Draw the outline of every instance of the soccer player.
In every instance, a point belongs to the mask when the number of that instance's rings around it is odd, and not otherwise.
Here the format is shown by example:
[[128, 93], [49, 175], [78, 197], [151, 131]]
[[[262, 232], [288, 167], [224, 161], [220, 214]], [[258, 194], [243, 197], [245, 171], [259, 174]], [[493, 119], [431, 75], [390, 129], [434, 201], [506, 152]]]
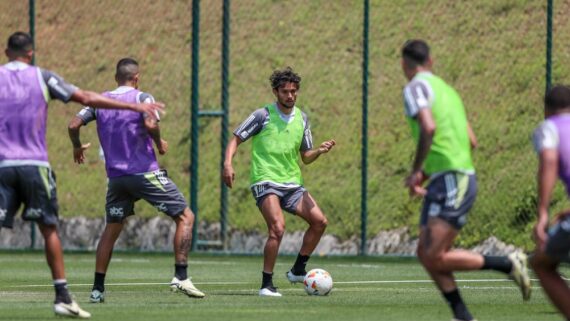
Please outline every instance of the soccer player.
[[66, 82], [59, 76], [53, 72], [30, 65], [33, 57], [33, 43], [30, 35], [22, 32], [15, 32], [8, 39], [5, 53], [9, 60], [7, 64], [0, 66], [0, 227], [12, 228], [14, 218], [21, 204], [24, 203], [23, 219], [36, 222], [45, 241], [45, 250], [47, 262], [52, 274], [55, 291], [54, 312], [58, 315], [81, 318], [89, 318], [90, 314], [80, 308], [70, 295], [67, 288], [62, 248], [57, 228], [58, 218], [58, 205], [56, 191], [55, 176], [49, 165], [46, 144], [46, 126], [48, 101], [55, 98], [66, 103], [72, 101], [93, 106], [97, 108], [118, 108], [150, 113], [154, 117], [156, 110], [163, 108], [161, 104], [132, 104], [113, 100], [93, 92], [82, 90]]
[[[96, 303], [104, 302], [105, 296], [104, 280], [111, 258], [114, 245], [122, 230], [127, 217], [134, 214], [134, 203], [141, 198], [173, 219], [176, 225], [176, 229], [173, 242], [175, 261], [175, 270], [171, 285], [172, 290], [185, 294], [190, 297], [202, 298], [206, 295], [194, 286], [187, 274], [187, 258], [191, 243], [194, 217], [183, 196], [164, 170], [159, 168], [153, 146], [154, 142], [160, 154], [164, 155], [168, 149], [168, 144], [161, 137], [158, 119], [137, 112], [118, 110], [96, 110], [88, 106], [83, 109], [71, 120], [68, 128], [73, 147], [74, 161], [79, 164], [83, 163], [85, 158], [84, 153], [90, 144], [82, 144], [80, 140], [80, 127], [96, 119], [98, 135], [104, 154], [108, 183], [106, 202], [106, 225], [97, 248], [94, 282], [89, 302]], [[138, 90], [139, 76], [139, 64], [132, 58], [123, 58], [117, 63], [115, 79], [119, 87], [102, 95], [128, 103], [153, 102], [154, 98], [149, 94]]]
[[[471, 158], [471, 149], [477, 145], [475, 136], [467, 120], [466, 113], [461, 99], [457, 92], [440, 78], [431, 73], [432, 61], [427, 43], [421, 40], [410, 40], [402, 47], [402, 66], [404, 74], [409, 81], [403, 92], [406, 117], [417, 145], [415, 156], [411, 171], [405, 182], [412, 196], [424, 196], [424, 201], [420, 221], [420, 234], [417, 254], [422, 264], [432, 278], [452, 309], [454, 320], [461, 321], [470, 321], [474, 319], [464, 303], [454, 280], [453, 271], [460, 271], [490, 269], [509, 274], [520, 286], [525, 301], [530, 298], [530, 282], [526, 266], [526, 256], [522, 253], [513, 253], [506, 257], [483, 256], [473, 252], [451, 249], [456, 236], [467, 221], [467, 215], [475, 200], [477, 191], [476, 175]], [[429, 177], [429, 183], [425, 189], [421, 185]]]
[[545, 94], [545, 115], [546, 119], [535, 131], [533, 139], [536, 151], [539, 157], [538, 176], [538, 220], [534, 230], [535, 241], [537, 246], [534, 254], [531, 259], [531, 264], [549, 298], [564, 316], [566, 320], [570, 320], [570, 289], [557, 270], [561, 262], [570, 262], [570, 209], [556, 216], [548, 231], [549, 219], [548, 211], [552, 193], [558, 176], [566, 188], [567, 195], [570, 195], [570, 88], [566, 86], [555, 86]]
[[304, 164], [310, 164], [322, 154], [329, 152], [336, 144], [334, 140], [325, 141], [318, 148], [313, 149], [312, 137], [307, 116], [295, 105], [302, 78], [289, 67], [282, 70], [277, 70], [270, 76], [270, 83], [277, 101], [255, 111], [235, 130], [226, 150], [223, 177], [225, 184], [231, 188], [234, 182], [235, 173], [231, 162], [239, 145], [253, 136], [252, 151], [252, 161], [250, 177], [251, 190], [268, 228], [268, 236], [264, 250], [264, 260], [260, 296], [281, 297], [273, 283], [273, 272], [279, 248], [285, 229], [285, 221], [282, 210], [297, 215], [310, 225], [305, 233], [300, 251], [293, 266], [285, 275], [291, 283], [302, 282], [306, 273], [306, 265], [311, 254], [317, 245], [327, 225], [327, 219], [312, 196], [303, 186], [303, 181], [299, 164], [299, 155]]

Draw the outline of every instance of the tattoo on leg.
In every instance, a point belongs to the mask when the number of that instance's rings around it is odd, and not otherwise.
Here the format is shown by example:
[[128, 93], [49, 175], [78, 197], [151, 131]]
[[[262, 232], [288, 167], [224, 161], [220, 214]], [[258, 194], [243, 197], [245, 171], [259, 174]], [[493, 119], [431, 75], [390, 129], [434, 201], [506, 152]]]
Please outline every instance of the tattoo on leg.
[[182, 236], [180, 242], [179, 247], [176, 254], [177, 258], [178, 258], [176, 263], [181, 264], [185, 264], [187, 263], [187, 259], [188, 253], [190, 249], [192, 237], [191, 231], [190, 227], [185, 226], [182, 232]]

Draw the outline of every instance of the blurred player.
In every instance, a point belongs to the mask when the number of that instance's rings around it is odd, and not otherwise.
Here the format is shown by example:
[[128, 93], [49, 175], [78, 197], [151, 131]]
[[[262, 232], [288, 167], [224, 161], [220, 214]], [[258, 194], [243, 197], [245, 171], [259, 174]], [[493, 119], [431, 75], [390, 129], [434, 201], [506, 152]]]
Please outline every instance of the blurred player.
[[[166, 171], [159, 168], [153, 146], [154, 142], [160, 154], [164, 155], [168, 148], [167, 142], [161, 138], [158, 120], [141, 113], [121, 110], [95, 110], [90, 107], [85, 107], [69, 123], [69, 135], [73, 145], [73, 155], [75, 163], [82, 164], [85, 159], [84, 152], [90, 145], [80, 143], [80, 127], [96, 119], [98, 135], [103, 151], [108, 179], [108, 186], [106, 204], [106, 225], [97, 247], [95, 275], [90, 302], [95, 303], [103, 302], [105, 298], [104, 282], [107, 269], [110, 262], [114, 245], [121, 232], [127, 217], [134, 214], [134, 204], [138, 199], [143, 199], [173, 219], [177, 225], [174, 237], [175, 271], [171, 284], [172, 289], [192, 297], [204, 298], [205, 294], [195, 288], [187, 274], [187, 260], [192, 238], [191, 232], [194, 220], [194, 216], [176, 185], [168, 177]], [[138, 62], [130, 58], [124, 58], [117, 63], [115, 79], [119, 87], [102, 95], [128, 103], [151, 102], [155, 99], [149, 94], [137, 90], [140, 75]]]
[[310, 127], [307, 117], [295, 104], [300, 86], [301, 78], [290, 68], [273, 72], [270, 78], [271, 86], [277, 102], [265, 106], [252, 113], [236, 130], [226, 150], [223, 177], [225, 184], [231, 188], [234, 182], [235, 174], [232, 164], [233, 157], [239, 145], [253, 136], [251, 173], [250, 177], [252, 193], [268, 227], [268, 237], [264, 250], [264, 261], [260, 296], [281, 296], [274, 286], [272, 279], [279, 248], [285, 229], [285, 220], [282, 210], [299, 216], [308, 223], [309, 227], [305, 233], [300, 251], [293, 266], [286, 275], [290, 283], [302, 282], [306, 272], [306, 265], [311, 254], [317, 245], [327, 225], [327, 219], [311, 195], [303, 186], [303, 181], [299, 164], [299, 153], [304, 164], [310, 164], [322, 154], [329, 152], [336, 143], [332, 139], [321, 144], [319, 148], [313, 149]]
[[[507, 257], [493, 257], [462, 250], [451, 250], [454, 240], [467, 220], [467, 215], [475, 201], [477, 190], [476, 176], [471, 157], [471, 149], [476, 146], [476, 138], [468, 122], [462, 101], [457, 92], [440, 78], [431, 73], [432, 63], [428, 46], [423, 40], [412, 40], [405, 43], [402, 49], [402, 66], [404, 74], [409, 81], [403, 92], [406, 117], [410, 125], [417, 147], [411, 172], [404, 182], [410, 190], [410, 195], [425, 197], [420, 222], [420, 236], [417, 253], [422, 264], [435, 282], [453, 311], [454, 320], [463, 321], [471, 321], [473, 318], [464, 303], [454, 280], [453, 271], [460, 271], [490, 269], [509, 274], [521, 288], [524, 301], [530, 298], [530, 280], [527, 273], [526, 256], [522, 253], [513, 253]], [[428, 177], [430, 182], [425, 190], [421, 185]]]
[[49, 165], [46, 144], [46, 126], [48, 101], [55, 98], [66, 103], [72, 101], [93, 106], [97, 108], [112, 108], [129, 109], [141, 112], [149, 112], [155, 115], [155, 111], [163, 107], [159, 104], [137, 104], [121, 102], [110, 99], [93, 92], [82, 90], [66, 82], [58, 75], [50, 71], [32, 66], [33, 46], [32, 38], [27, 33], [17, 32], [8, 37], [6, 53], [9, 63], [0, 66], [0, 227], [12, 228], [14, 218], [20, 205], [24, 203], [23, 219], [37, 222], [45, 242], [46, 259], [51, 270], [55, 291], [54, 311], [58, 315], [81, 318], [89, 318], [90, 314], [79, 307], [68, 292], [61, 244], [57, 229], [58, 217], [58, 206], [56, 192], [55, 176]]
[[539, 158], [538, 175], [538, 220], [534, 230], [534, 235], [537, 246], [535, 253], [531, 259], [532, 266], [549, 298], [564, 316], [566, 320], [570, 320], [570, 289], [565, 281], [557, 271], [560, 262], [570, 263], [570, 211], [559, 214], [551, 225], [548, 231], [549, 219], [548, 209], [554, 187], [558, 176], [566, 188], [567, 195], [570, 195], [570, 88], [566, 86], [556, 86], [547, 92], [545, 96], [545, 115], [546, 119], [536, 130], [533, 137], [535, 148]]

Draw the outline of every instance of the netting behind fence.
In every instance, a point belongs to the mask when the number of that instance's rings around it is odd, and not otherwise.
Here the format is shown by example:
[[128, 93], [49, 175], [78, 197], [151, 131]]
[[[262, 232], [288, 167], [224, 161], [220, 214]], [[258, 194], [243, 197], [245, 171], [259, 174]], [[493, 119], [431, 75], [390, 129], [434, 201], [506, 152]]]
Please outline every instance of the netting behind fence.
[[[456, 88], [461, 95], [480, 144], [474, 155], [480, 189], [478, 200], [459, 243], [469, 247], [493, 235], [507, 242], [531, 248], [530, 232], [534, 221], [536, 160], [530, 144], [530, 134], [542, 118], [542, 98], [545, 80], [546, 2], [526, 1], [371, 1], [370, 56], [368, 235], [373, 238], [379, 231], [407, 227], [412, 235], [416, 233], [419, 203], [409, 200], [402, 181], [409, 169], [415, 149], [404, 118], [401, 91], [406, 82], [400, 67], [400, 47], [407, 38], [424, 38], [431, 44], [435, 63], [435, 72]], [[230, 72], [230, 126], [232, 130], [254, 110], [273, 99], [267, 78], [274, 69], [291, 65], [303, 78], [298, 104], [309, 116], [316, 145], [329, 138], [337, 139], [337, 148], [310, 166], [303, 166], [306, 185], [330, 219], [328, 232], [347, 239], [360, 233], [360, 152], [362, 33], [363, 6], [361, 1], [247, 1], [232, 1]], [[191, 1], [38, 1], [36, 11], [36, 64], [59, 73], [69, 81], [83, 88], [102, 91], [114, 88], [114, 66], [118, 59], [128, 56], [138, 59], [142, 67], [141, 88], [167, 104], [168, 113], [162, 121], [163, 136], [170, 142], [170, 154], [160, 160], [187, 198], [189, 187]], [[106, 180], [102, 163], [98, 158], [95, 125], [82, 131], [83, 140], [93, 142], [87, 165], [74, 166], [66, 130], [67, 121], [78, 111], [78, 106], [51, 105], [48, 136], [51, 162], [57, 174], [62, 217], [82, 216], [99, 217], [103, 216]], [[201, 1], [200, 106], [204, 109], [219, 109], [220, 75], [222, 1]], [[199, 217], [210, 222], [219, 220], [220, 165], [219, 120], [200, 121], [200, 172]], [[265, 231], [265, 227], [248, 188], [250, 142], [241, 146], [234, 162], [237, 175], [236, 185], [230, 193], [229, 225], [232, 229]], [[570, 26], [565, 16], [569, 3], [554, 0], [553, 82], [567, 82], [570, 57], [567, 48]], [[14, 30], [28, 30], [27, 1], [2, 1], [0, 5], [0, 18], [5, 27], [0, 32], [2, 42]], [[288, 230], [302, 230], [305, 226], [301, 219], [287, 218]], [[154, 208], [139, 202], [136, 213], [145, 216], [155, 215]], [[560, 210], [565, 204], [565, 195], [557, 189], [554, 207]]]

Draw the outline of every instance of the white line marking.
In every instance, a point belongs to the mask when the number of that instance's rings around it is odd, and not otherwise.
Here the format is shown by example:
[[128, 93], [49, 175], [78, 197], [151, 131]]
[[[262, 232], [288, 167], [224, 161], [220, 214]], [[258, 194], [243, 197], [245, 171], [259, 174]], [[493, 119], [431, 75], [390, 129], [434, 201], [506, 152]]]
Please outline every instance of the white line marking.
[[[394, 284], [414, 284], [433, 283], [433, 280], [368, 280], [370, 281], [363, 280], [361, 281], [337, 281], [333, 283], [336, 284]], [[158, 282], [131, 282], [133, 283], [124, 282], [122, 283], [109, 283], [105, 286], [136, 286], [159, 285], [170, 285], [170, 283]], [[197, 285], [240, 285], [253, 283], [254, 282], [226, 281], [214, 281], [212, 282], [193, 282]], [[512, 282], [512, 280], [504, 279], [466, 279], [464, 280], [456, 280], [456, 282], [463, 283], [475, 283], [498, 282]], [[44, 287], [52, 287], [52, 284], [36, 284], [32, 285], [16, 285], [8, 286], [5, 288], [21, 288]], [[68, 284], [68, 286], [91, 286], [91, 283], [85, 284], [78, 284]], [[532, 279], [532, 281], [539, 281], [536, 279]]]

